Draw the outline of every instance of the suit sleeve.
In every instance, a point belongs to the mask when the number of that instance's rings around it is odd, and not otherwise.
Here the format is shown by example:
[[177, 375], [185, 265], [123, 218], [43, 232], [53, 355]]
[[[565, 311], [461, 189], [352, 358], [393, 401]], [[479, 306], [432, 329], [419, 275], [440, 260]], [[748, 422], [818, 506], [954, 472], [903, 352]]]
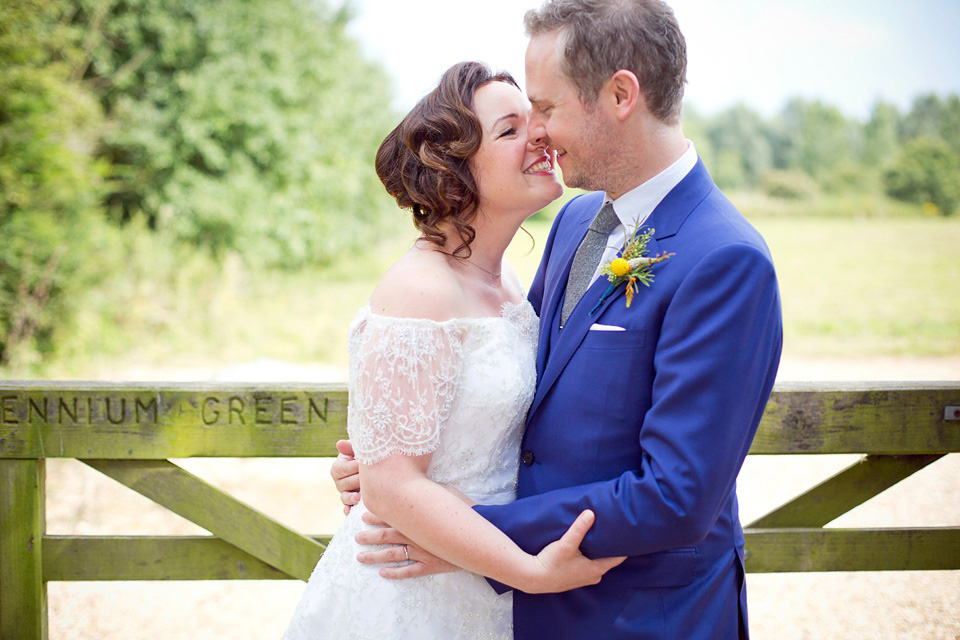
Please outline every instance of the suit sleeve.
[[782, 344], [780, 302], [773, 265], [765, 253], [749, 244], [734, 244], [715, 249], [696, 262], [677, 289], [665, 313], [654, 356], [656, 370], [650, 406], [637, 433], [642, 452], [638, 467], [607, 481], [561, 489], [498, 506], [476, 507], [477, 511], [510, 536], [523, 549], [533, 554], [560, 537], [581, 510], [592, 509], [598, 518], [580, 548], [587, 557], [599, 557], [645, 554], [695, 544], [708, 534], [733, 487], [772, 388]]

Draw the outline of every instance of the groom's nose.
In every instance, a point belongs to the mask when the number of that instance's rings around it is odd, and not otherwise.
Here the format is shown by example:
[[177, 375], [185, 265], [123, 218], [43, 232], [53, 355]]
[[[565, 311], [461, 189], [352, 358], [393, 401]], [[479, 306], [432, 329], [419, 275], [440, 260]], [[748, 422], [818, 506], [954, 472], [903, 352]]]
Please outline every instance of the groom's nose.
[[542, 123], [532, 120], [528, 126], [528, 143], [535, 148], [540, 147], [545, 147], [549, 145], [549, 139], [546, 133], [545, 127]]

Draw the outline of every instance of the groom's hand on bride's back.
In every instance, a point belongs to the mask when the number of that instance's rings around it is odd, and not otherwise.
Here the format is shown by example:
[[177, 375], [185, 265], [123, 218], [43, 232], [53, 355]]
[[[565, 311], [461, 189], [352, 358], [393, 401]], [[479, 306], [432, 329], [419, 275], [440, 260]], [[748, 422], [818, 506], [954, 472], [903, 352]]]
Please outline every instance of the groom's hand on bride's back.
[[339, 453], [331, 468], [330, 474], [340, 495], [341, 501], [344, 505], [344, 514], [348, 514], [352, 506], [359, 502], [360, 496], [359, 464], [354, 458], [354, 453], [350, 440], [341, 440], [336, 443], [336, 447]]

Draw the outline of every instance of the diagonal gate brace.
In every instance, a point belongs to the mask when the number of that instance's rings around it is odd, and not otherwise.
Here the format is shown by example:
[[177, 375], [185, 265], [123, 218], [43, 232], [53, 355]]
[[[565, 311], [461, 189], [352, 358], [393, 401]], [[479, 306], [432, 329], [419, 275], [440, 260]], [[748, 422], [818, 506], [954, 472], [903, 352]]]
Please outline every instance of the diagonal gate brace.
[[86, 464], [183, 517], [193, 522], [229, 543], [293, 577], [306, 581], [324, 551], [324, 545], [285, 526], [213, 486], [168, 460], [81, 460]]
[[894, 456], [884, 455], [869, 455], [813, 488], [748, 525], [749, 529], [800, 528], [822, 527], [945, 455], [943, 454]]

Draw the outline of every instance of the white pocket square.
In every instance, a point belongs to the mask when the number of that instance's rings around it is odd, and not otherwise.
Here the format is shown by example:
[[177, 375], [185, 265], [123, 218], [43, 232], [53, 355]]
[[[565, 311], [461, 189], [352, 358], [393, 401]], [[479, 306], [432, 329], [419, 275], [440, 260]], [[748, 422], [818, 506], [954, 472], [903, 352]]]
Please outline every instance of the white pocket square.
[[617, 326], [611, 325], [607, 325], [596, 323], [589, 327], [589, 331], [625, 331], [625, 328]]

